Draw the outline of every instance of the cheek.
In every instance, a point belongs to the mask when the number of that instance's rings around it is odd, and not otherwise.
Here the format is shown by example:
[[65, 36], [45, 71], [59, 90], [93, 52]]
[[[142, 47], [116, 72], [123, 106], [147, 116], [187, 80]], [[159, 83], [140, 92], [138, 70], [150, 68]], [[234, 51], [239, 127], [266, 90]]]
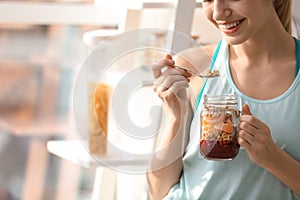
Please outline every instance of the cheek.
[[203, 13], [205, 17], [205, 18], [209, 19], [207, 20], [209, 21], [215, 26], [218, 28], [218, 27], [214, 19], [213, 18], [213, 9], [205, 8], [207, 9], [203, 9]]

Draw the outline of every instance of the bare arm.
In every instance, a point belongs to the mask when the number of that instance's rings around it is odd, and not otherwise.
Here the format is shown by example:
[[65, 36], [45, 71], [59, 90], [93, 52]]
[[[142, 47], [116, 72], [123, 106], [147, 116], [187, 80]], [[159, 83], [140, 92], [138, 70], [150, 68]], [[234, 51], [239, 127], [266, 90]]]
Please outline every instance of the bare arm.
[[280, 180], [288, 187], [299, 196], [300, 196], [300, 163], [298, 162], [278, 147], [276, 145], [276, 148], [270, 161], [267, 165], [264, 166], [265, 168]]
[[186, 131], [182, 130], [184, 126], [181, 121], [174, 120], [173, 122], [169, 122], [169, 125], [164, 132], [162, 137], [158, 138], [158, 145], [155, 149], [163, 149], [158, 151], [153, 160], [151, 168], [154, 170], [150, 171], [147, 175], [149, 186], [150, 198], [155, 200], [160, 199], [167, 195], [172, 186], [179, 182], [182, 172], [182, 159], [183, 151], [186, 145], [186, 141], [187, 137], [185, 135]]
[[[160, 134], [159, 134], [157, 139], [156, 154], [153, 159], [150, 170], [147, 175], [151, 199], [162, 199], [176, 183], [178, 183], [182, 174], [182, 159], [187, 143], [190, 125], [193, 113], [193, 107], [196, 98], [204, 82], [204, 81], [196, 77], [191, 77], [191, 75], [184, 71], [172, 68], [174, 62], [169, 62], [172, 57], [167, 55], [166, 58], [153, 65], [152, 68], [154, 76], [157, 80], [157, 84], [154, 86], [154, 90], [163, 101], [165, 113], [167, 114], [166, 118], [168, 119], [166, 125]], [[213, 44], [205, 49], [190, 49], [184, 52], [181, 52], [180, 56], [176, 58], [176, 64], [199, 72], [207, 70], [209, 66], [208, 62], [210, 61], [211, 55], [217, 45]], [[160, 70], [165, 66], [167, 69], [163, 74]], [[191, 90], [186, 90], [189, 86]]]
[[[180, 177], [182, 173], [182, 158], [187, 141], [187, 137], [191, 116], [191, 109], [186, 90], [189, 86], [189, 80], [190, 74], [183, 70], [174, 69], [174, 62], [171, 56], [167, 55], [165, 59], [163, 59], [152, 65], [153, 74], [156, 79], [156, 83], [154, 86], [154, 90], [163, 101], [164, 115], [165, 122], [162, 127], [162, 131], [158, 135], [155, 151], [155, 154], [152, 161], [150, 170], [147, 174], [147, 177], [149, 185], [151, 199], [161, 199], [168, 193], [172, 186], [179, 182]], [[162, 70], [164, 68], [167, 70]]]

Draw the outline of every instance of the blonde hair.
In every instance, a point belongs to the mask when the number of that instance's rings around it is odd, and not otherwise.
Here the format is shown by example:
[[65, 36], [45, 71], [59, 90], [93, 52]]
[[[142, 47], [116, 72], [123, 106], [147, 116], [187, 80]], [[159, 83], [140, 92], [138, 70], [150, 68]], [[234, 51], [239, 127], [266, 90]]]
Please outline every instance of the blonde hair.
[[291, 0], [273, 0], [273, 4], [279, 18], [283, 26], [288, 33], [291, 33], [291, 18], [292, 20], [291, 11]]

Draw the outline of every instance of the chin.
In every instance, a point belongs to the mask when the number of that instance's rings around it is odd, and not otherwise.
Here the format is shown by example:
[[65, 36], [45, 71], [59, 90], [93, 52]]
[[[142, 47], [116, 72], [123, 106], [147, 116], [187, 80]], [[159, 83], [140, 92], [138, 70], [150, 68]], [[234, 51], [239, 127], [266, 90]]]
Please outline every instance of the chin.
[[228, 44], [233, 45], [238, 45], [246, 41], [248, 39], [236, 36], [231, 36], [223, 35], [223, 37], [227, 42]]

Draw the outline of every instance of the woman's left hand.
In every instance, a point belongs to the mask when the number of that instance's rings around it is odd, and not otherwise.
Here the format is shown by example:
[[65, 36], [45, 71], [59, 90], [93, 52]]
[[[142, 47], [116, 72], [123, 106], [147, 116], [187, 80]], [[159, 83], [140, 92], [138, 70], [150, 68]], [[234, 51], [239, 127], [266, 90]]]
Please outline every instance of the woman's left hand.
[[275, 144], [271, 136], [270, 130], [268, 126], [257, 118], [253, 116], [248, 105], [244, 105], [242, 109], [242, 114], [240, 118], [240, 123], [239, 127], [240, 129], [238, 133], [238, 141], [241, 146], [245, 149], [248, 154], [249, 158], [255, 163], [263, 167], [266, 167], [273, 157], [273, 156], [277, 149]]

